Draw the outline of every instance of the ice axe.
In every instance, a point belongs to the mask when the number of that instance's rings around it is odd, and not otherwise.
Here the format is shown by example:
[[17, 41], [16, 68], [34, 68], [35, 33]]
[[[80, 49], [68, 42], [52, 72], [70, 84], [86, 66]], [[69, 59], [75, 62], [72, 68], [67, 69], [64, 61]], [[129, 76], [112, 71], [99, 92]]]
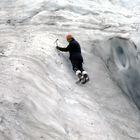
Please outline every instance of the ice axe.
[[[56, 39], [57, 40], [53, 43], [56, 45], [57, 48], [58, 44], [58, 40], [60, 39]], [[58, 55], [60, 55], [59, 51], [58, 50]]]
[[57, 40], [53, 43], [57, 45], [55, 46], [58, 46], [58, 40], [60, 39], [55, 39]]

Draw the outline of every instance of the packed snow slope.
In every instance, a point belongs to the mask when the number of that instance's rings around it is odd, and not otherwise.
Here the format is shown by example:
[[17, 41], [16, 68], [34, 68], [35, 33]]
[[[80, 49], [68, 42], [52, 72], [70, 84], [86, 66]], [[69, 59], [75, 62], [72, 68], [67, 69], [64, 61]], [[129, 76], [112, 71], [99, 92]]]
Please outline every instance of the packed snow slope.
[[[140, 13], [139, 0], [135, 1], [127, 0], [85, 0], [47, 0], [4, 0], [0, 2], [0, 94], [0, 140], [140, 140], [140, 118], [139, 107], [140, 109], [139, 98], [140, 95], [139, 90], [140, 80], [139, 71], [139, 40], [137, 36], [140, 30], [139, 26], [140, 22]], [[69, 61], [67, 53], [62, 53], [56, 50], [54, 42], [58, 37], [59, 45], [65, 47], [67, 43], [64, 36], [68, 33], [72, 33], [80, 43], [82, 48], [82, 52], [84, 59], [84, 66], [90, 77], [90, 82], [85, 85], [79, 85], [75, 84], [76, 78]]]

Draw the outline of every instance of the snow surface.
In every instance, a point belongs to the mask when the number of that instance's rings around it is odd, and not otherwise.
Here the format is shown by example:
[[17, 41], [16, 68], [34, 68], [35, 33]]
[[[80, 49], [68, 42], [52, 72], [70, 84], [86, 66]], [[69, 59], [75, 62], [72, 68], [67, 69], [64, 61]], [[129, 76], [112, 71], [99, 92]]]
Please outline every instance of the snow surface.
[[[139, 42], [138, 34], [140, 30], [140, 13], [139, 0], [85, 0], [50, 0], [4, 0], [0, 2], [0, 90], [0, 140], [140, 140], [140, 122], [139, 103], [137, 99], [139, 96], [139, 55], [138, 51], [140, 47]], [[61, 53], [55, 49], [54, 41], [58, 38], [60, 46], [67, 46], [65, 38], [66, 33], [72, 33], [81, 44], [83, 56], [85, 61], [84, 66], [90, 76], [91, 81], [85, 85], [75, 85], [76, 77], [72, 70], [67, 53]], [[127, 39], [133, 40], [137, 46], [137, 52], [134, 48], [134, 44]], [[116, 36], [124, 37], [129, 39], [116, 38]], [[120, 53], [121, 48], [123, 48], [124, 53]]]

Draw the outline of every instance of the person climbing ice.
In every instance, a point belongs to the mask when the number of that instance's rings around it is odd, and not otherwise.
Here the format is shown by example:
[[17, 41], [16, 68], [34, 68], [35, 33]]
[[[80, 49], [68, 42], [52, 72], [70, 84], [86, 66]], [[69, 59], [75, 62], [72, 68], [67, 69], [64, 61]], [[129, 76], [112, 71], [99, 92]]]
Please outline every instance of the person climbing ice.
[[78, 79], [77, 83], [82, 82], [80, 83], [85, 84], [88, 80], [89, 82], [89, 77], [87, 73], [83, 68], [83, 58], [81, 53], [81, 49], [80, 45], [71, 34], [68, 34], [66, 37], [67, 40], [69, 44], [66, 48], [61, 48], [63, 47], [56, 46], [56, 50], [57, 49], [60, 51], [65, 52], [69, 52], [70, 56], [69, 58], [72, 64], [73, 69], [76, 74], [77, 77], [78, 75]]

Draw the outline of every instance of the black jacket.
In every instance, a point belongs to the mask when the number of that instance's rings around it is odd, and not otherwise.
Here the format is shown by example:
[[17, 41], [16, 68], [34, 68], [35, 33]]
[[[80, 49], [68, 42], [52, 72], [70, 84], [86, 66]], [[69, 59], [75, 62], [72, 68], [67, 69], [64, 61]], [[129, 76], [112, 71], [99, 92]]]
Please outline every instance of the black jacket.
[[66, 48], [57, 47], [60, 51], [69, 52], [70, 56], [70, 60], [73, 61], [82, 61], [83, 63], [83, 57], [82, 57], [80, 44], [74, 39], [73, 39]]

